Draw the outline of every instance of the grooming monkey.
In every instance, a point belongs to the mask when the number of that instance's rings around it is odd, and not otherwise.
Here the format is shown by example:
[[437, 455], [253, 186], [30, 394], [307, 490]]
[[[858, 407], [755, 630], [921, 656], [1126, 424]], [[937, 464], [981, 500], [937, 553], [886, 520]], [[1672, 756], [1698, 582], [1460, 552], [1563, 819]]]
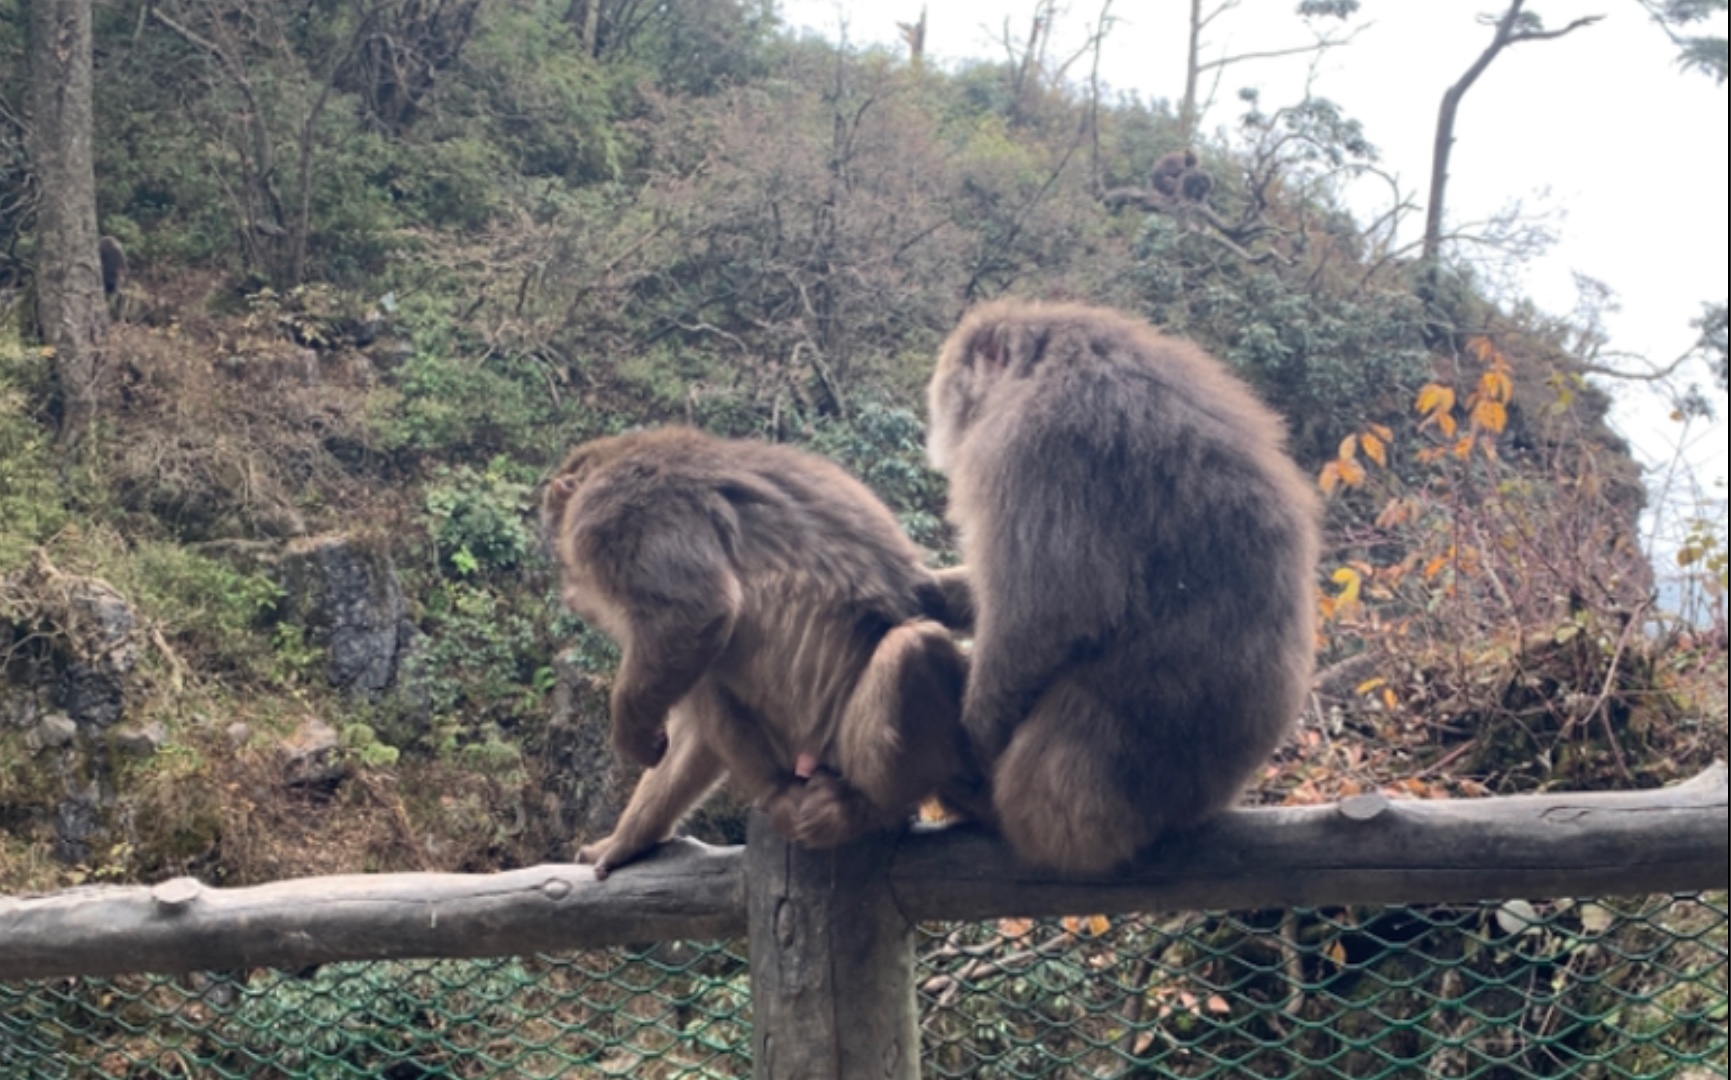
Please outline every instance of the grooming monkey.
[[1151, 171], [1151, 184], [1156, 191], [1170, 199], [1180, 199], [1193, 202], [1203, 202], [1213, 187], [1212, 177], [1199, 167], [1197, 155], [1191, 150], [1169, 152], [1158, 159]]
[[946, 340], [929, 387], [931, 460], [950, 477], [950, 520], [957, 526], [976, 620], [962, 720], [990, 782], [997, 822], [1017, 854], [1029, 863], [1085, 873], [1109, 870], [1171, 830], [1197, 823], [1228, 805], [1280, 741], [1299, 711], [1311, 679], [1318, 508], [1309, 484], [1283, 450], [1284, 426], [1241, 382], [1201, 350], [1120, 313], [1082, 306], [998, 302], [974, 310]]
[[966, 661], [937, 618], [966, 618], [946, 611], [946, 598], [967, 599], [928, 570], [890, 512], [863, 484], [824, 459], [781, 446], [725, 440], [682, 427], [597, 439], [574, 450], [547, 489], [541, 515], [563, 569], [563, 599], [573, 611], [611, 636], [624, 651], [611, 696], [612, 741], [622, 755], [649, 768], [609, 837], [580, 850], [600, 877], [668, 838], [685, 814], [728, 775], [744, 795], [762, 802], [779, 832], [809, 847], [826, 847], [905, 822], [922, 800], [937, 793], [959, 809], [986, 808], [959, 719]]

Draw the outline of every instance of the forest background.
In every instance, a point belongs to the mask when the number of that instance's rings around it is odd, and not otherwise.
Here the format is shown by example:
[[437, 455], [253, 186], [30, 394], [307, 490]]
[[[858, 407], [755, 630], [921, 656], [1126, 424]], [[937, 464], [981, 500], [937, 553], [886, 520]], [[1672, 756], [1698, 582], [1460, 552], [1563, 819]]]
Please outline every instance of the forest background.
[[[1113, 92], [1100, 74], [1117, 26], [1111, 3], [1081, 14], [1038, 0], [1006, 23], [993, 56], [938, 63], [919, 19], [893, 48], [794, 34], [759, 0], [0, 0], [0, 892], [188, 874], [228, 885], [347, 870], [492, 869], [568, 857], [573, 842], [607, 827], [629, 783], [605, 750], [605, 685], [618, 656], [604, 638], [561, 613], [532, 515], [536, 486], [575, 441], [672, 420], [814, 448], [862, 474], [938, 561], [953, 558], [940, 480], [923, 465], [919, 393], [939, 340], [970, 303], [997, 295], [1080, 298], [1133, 310], [1210, 348], [1289, 419], [1294, 452], [1330, 496], [1319, 686], [1298, 735], [1251, 797], [1300, 804], [1378, 788], [1416, 798], [1664, 783], [1726, 755], [1725, 512], [1722, 491], [1670, 481], [1690, 502], [1663, 546], [1641, 524], [1649, 486], [1607, 417], [1610, 387], [1662, 385], [1679, 429], [1706, 423], [1726, 384], [1723, 266], [1706, 271], [1682, 356], [1632, 357], [1610, 347], [1608, 291], [1559, 316], [1521, 295], [1517, 268], [1548, 244], [1547, 221], [1516, 206], [1474, 224], [1448, 212], [1448, 170], [1419, 198], [1380, 161], [1375, 135], [1312, 85], [1231, 95], [1249, 58], [1217, 50], [1237, 3], [1192, 3], [1183, 95], [1172, 103]], [[1631, 11], [1722, 114], [1724, 0], [1606, 0]], [[1490, 69], [1591, 36], [1592, 21], [1542, 22], [1543, 5], [1511, 0], [1477, 24], [1480, 55]], [[1349, 0], [1283, 5], [1299, 66], [1342, 55], [1362, 12]], [[1162, 198], [1146, 186], [1155, 159], [1189, 146], [1214, 182], [1205, 204]], [[1652, 238], [1646, 255], [1688, 280], [1697, 237]], [[103, 296], [97, 232], [124, 248], [125, 272]], [[725, 805], [693, 822], [701, 836], [738, 839], [738, 810]], [[1439, 102], [1412, 98], [1408, 124], [1435, 132]]]

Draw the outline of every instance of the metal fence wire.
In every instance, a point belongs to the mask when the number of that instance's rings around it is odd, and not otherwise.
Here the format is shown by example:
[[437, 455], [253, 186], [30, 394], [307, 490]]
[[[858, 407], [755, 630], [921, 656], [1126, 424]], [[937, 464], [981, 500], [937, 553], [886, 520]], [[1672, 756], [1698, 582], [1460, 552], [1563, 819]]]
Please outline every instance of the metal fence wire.
[[[959, 924], [922, 928], [918, 977], [927, 1078], [1142, 1080], [1173, 1078], [1320, 1078], [1700, 1080], [1727, 1075], [1727, 904], [1723, 895], [1624, 901], [1489, 904]], [[0, 987], [0, 1080], [275, 1080], [563, 1078], [734, 1079], [750, 1075], [750, 976], [742, 945], [665, 944], [572, 956], [467, 961], [342, 963], [309, 970], [54, 980]]]

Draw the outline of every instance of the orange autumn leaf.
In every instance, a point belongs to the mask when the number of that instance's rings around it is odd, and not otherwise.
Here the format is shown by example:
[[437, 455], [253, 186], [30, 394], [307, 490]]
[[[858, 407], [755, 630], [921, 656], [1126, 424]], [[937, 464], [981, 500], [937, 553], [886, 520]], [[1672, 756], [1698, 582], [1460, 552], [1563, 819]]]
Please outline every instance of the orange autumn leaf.
[[1080, 936], [1084, 934], [1095, 937], [1101, 937], [1110, 931], [1111, 925], [1107, 917], [1100, 915], [1094, 915], [1085, 917], [1066, 917], [1061, 921], [1064, 928], [1071, 933]]
[[1368, 433], [1362, 437], [1362, 447], [1366, 456], [1376, 463], [1379, 467], [1387, 468], [1387, 443], [1377, 435]]
[[1385, 444], [1391, 444], [1394, 440], [1394, 435], [1391, 429], [1386, 426], [1378, 424], [1371, 424], [1367, 430]]
[[1476, 427], [1494, 434], [1501, 434], [1507, 426], [1508, 415], [1506, 406], [1494, 400], [1480, 400], [1474, 407], [1473, 422]]
[[1337, 940], [1330, 945], [1326, 952], [1327, 957], [1339, 968], [1346, 968], [1348, 961], [1348, 956], [1344, 945], [1341, 941]]
[[1331, 462], [1324, 466], [1318, 479], [1319, 486], [1325, 495], [1332, 495], [1339, 487], [1342, 481], [1341, 470], [1338, 462]]
[[1453, 455], [1458, 459], [1464, 461], [1470, 457], [1476, 441], [1473, 437], [1469, 435], [1460, 439], [1453, 447]]
[[1421, 389], [1415, 407], [1417, 412], [1433, 418], [1453, 411], [1456, 400], [1454, 389], [1432, 382]]
[[1359, 435], [1349, 435], [1341, 442], [1337, 454], [1337, 459], [1342, 463], [1356, 460], [1359, 444]]
[[1486, 372], [1480, 380], [1480, 396], [1505, 405], [1512, 400], [1514, 390], [1512, 378], [1504, 371], [1499, 369]]
[[1000, 934], [1009, 939], [1017, 939], [1028, 936], [1034, 929], [1035, 925], [1033, 921], [1028, 919], [1004, 919], [999, 922], [998, 927]]

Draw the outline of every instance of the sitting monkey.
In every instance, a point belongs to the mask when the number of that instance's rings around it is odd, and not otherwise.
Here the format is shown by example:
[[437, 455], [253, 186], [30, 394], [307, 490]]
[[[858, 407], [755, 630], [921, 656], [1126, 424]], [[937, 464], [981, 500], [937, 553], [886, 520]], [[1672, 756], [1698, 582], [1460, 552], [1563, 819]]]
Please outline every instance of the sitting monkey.
[[962, 719], [990, 783], [997, 820], [1012, 848], [1029, 863], [1082, 872], [1108, 871], [1173, 829], [1191, 826], [1228, 805], [1282, 739], [1308, 692], [1313, 664], [1318, 507], [1310, 483], [1284, 451], [1283, 423], [1222, 365], [1195, 347], [1112, 310], [999, 301], [972, 312], [945, 342], [930, 387], [930, 457], [950, 477], [949, 519], [958, 527], [976, 623]]
[[966, 660], [942, 625], [927, 615], [947, 616], [945, 585], [928, 569], [887, 508], [860, 482], [826, 460], [787, 447], [719, 438], [678, 427], [592, 440], [572, 452], [546, 491], [541, 515], [563, 569], [563, 599], [574, 612], [618, 641], [624, 653], [610, 696], [614, 746], [627, 759], [649, 766], [611, 835], [579, 852], [601, 877], [668, 838], [678, 823], [726, 774], [747, 797], [761, 800], [779, 832], [808, 847], [826, 847], [905, 822], [923, 799], [938, 794], [962, 810], [984, 802], [959, 721]]

